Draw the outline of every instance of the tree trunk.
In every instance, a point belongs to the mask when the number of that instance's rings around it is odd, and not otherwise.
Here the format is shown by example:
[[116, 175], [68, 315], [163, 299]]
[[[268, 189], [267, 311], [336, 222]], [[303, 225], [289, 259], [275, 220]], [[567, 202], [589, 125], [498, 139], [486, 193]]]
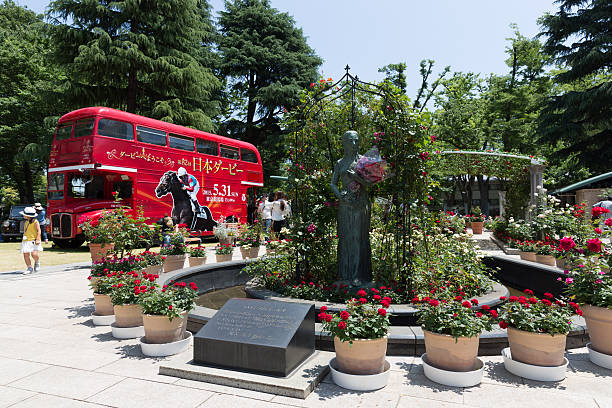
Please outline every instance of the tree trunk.
[[246, 140], [250, 142], [254, 140], [254, 125], [253, 125], [256, 109], [255, 95], [256, 91], [255, 86], [255, 71], [250, 69], [249, 76], [249, 87], [247, 93], [248, 95], [246, 125]]
[[488, 198], [489, 186], [489, 177], [485, 180], [483, 175], [477, 175], [478, 182], [480, 195], [480, 204], [481, 210], [484, 215], [489, 216], [489, 202]]
[[137, 93], [136, 71], [132, 64], [131, 64], [129, 72], [127, 94], [127, 111], [131, 113], [136, 113]]
[[31, 169], [29, 163], [25, 160], [22, 165], [23, 178], [24, 182], [22, 185], [23, 191], [20, 187], [19, 191], [20, 193], [20, 198], [23, 203], [33, 204], [34, 202], [33, 185], [33, 181]]

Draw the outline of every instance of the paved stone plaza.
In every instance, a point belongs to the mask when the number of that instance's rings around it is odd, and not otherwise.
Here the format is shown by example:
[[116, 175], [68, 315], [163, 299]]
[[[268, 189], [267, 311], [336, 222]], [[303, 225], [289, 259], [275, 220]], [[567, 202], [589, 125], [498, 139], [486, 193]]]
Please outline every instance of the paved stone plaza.
[[[334, 385], [329, 377], [305, 400], [295, 399], [158, 375], [159, 365], [168, 360], [145, 358], [140, 352], [137, 340], [118, 341], [111, 336], [109, 327], [93, 327], [89, 316], [93, 310], [93, 298], [87, 283], [88, 267], [84, 263], [61, 267], [44, 268], [37, 274], [25, 276], [12, 272], [0, 272], [0, 407], [83, 407], [104, 406], [132, 408], [137, 407], [283, 407], [292, 406], [321, 407], [412, 407], [499, 407], [538, 406], [582, 408], [612, 408], [612, 371], [597, 367], [589, 361], [586, 349], [572, 350], [568, 355], [570, 362], [567, 378], [560, 383], [540, 383], [523, 380], [504, 371], [501, 357], [482, 357], [486, 364], [485, 378], [480, 386], [464, 389], [439, 386], [424, 377], [419, 357], [388, 357], [393, 367], [388, 387], [376, 392], [360, 393], [347, 391]], [[192, 350], [173, 358], [188, 360]]]

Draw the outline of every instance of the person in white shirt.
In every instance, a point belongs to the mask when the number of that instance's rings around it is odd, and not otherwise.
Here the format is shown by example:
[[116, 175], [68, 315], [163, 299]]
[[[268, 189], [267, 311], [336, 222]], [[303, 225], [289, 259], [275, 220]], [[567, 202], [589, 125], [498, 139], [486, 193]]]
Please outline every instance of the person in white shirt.
[[265, 233], [269, 232], [272, 222], [272, 211], [274, 200], [274, 193], [270, 193], [260, 204], [258, 208], [258, 212], [261, 216]]
[[[285, 194], [281, 191], [277, 191], [275, 194], [275, 200], [273, 203], [271, 214], [272, 220], [272, 229], [275, 233], [279, 234], [281, 230], [286, 224], [286, 218], [291, 215], [291, 210], [289, 205], [285, 199]], [[279, 236], [279, 238], [283, 238]]]

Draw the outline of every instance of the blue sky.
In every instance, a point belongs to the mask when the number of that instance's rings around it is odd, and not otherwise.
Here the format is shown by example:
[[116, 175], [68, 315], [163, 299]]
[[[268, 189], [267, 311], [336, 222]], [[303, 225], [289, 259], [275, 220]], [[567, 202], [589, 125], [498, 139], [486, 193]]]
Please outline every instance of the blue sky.
[[[352, 73], [367, 81], [378, 81], [384, 76], [376, 71], [388, 63], [406, 62], [407, 66], [408, 94], [413, 97], [421, 83], [417, 65], [423, 59], [434, 59], [438, 70], [449, 64], [452, 71], [471, 71], [486, 75], [490, 73], [503, 74], [507, 72], [504, 50], [508, 43], [505, 39], [512, 36], [511, 22], [518, 24], [520, 32], [527, 37], [535, 36], [539, 31], [537, 19], [545, 13], [557, 10], [552, 0], [330, 0], [270, 0], [273, 7], [294, 17], [298, 26], [302, 28], [310, 45], [324, 60], [322, 76], [336, 79], [344, 73], [344, 65], [350, 64]], [[16, 0], [20, 4], [42, 13], [48, 5], [49, 0]], [[215, 11], [223, 8], [223, 0], [209, 0]]]

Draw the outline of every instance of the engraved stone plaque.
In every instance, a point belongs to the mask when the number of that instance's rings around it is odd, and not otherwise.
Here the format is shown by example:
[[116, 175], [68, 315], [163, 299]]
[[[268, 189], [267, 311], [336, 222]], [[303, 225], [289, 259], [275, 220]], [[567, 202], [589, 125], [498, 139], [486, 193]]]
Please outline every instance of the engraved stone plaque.
[[286, 376], [314, 352], [315, 341], [314, 326], [315, 328], [314, 304], [295, 303], [263, 300], [233, 298], [228, 301], [194, 337], [194, 362], [280, 376]]

